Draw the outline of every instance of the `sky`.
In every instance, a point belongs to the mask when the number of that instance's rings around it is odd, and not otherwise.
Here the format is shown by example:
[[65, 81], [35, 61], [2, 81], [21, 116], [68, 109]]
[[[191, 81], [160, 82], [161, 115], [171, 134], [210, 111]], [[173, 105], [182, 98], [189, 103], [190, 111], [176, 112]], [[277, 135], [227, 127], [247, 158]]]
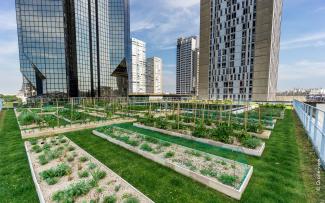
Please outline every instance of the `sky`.
[[[283, 0], [283, 7], [281, 38], [281, 44], [278, 89], [280, 91], [296, 88], [312, 88], [325, 87], [325, 0]], [[147, 57], [156, 56], [162, 58], [164, 63], [163, 78], [164, 91], [169, 92], [175, 92], [176, 81], [176, 46], [177, 38], [195, 35], [199, 35], [199, 0], [130, 0], [131, 6], [131, 36], [147, 42]], [[2, 0], [0, 3], [0, 93], [9, 94], [15, 94], [21, 88], [22, 82], [21, 75], [19, 71], [19, 62], [14, 0]]]

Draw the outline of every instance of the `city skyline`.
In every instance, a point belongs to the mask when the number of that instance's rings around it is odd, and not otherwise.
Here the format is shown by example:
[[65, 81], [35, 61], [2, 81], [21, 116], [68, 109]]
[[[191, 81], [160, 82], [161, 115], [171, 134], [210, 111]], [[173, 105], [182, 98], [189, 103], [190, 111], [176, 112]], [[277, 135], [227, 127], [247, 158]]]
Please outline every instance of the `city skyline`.
[[[279, 73], [279, 91], [294, 88], [303, 88], [322, 87], [322, 79], [325, 75], [325, 62], [323, 58], [325, 50], [325, 37], [324, 22], [316, 21], [324, 16], [325, 2], [318, 0], [312, 2], [304, 0], [289, 0], [284, 2], [282, 29], [280, 62]], [[146, 41], [150, 46], [147, 56], [157, 55], [161, 57], [165, 63], [164, 67], [164, 91], [175, 92], [176, 52], [175, 42], [178, 37], [196, 35], [199, 33], [199, 1], [163, 1], [159, 0], [153, 3], [146, 0], [131, 0], [131, 36]], [[0, 93], [15, 94], [21, 86], [21, 77], [19, 72], [18, 49], [14, 4], [13, 0], [0, 3], [1, 12], [0, 19], [2, 24], [0, 30], [1, 41], [0, 42], [2, 49], [0, 52]], [[175, 10], [180, 11], [175, 14]], [[304, 25], [304, 29], [302, 31], [302, 25]], [[158, 4], [162, 6], [155, 6]]]

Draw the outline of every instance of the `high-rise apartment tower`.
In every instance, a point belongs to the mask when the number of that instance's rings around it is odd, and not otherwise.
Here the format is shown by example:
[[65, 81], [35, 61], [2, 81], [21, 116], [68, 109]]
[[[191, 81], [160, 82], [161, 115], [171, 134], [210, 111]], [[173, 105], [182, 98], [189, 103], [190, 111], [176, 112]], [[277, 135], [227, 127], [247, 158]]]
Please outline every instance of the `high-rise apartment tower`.
[[162, 87], [162, 70], [163, 66], [162, 59], [161, 59], [157, 57], [153, 57], [151, 58], [147, 58], [146, 65], [146, 77], [147, 93], [160, 94], [163, 92]]
[[201, 0], [200, 46], [199, 97], [206, 99], [226, 99], [241, 100], [270, 101], [275, 100], [278, 76], [280, 38], [282, 5], [282, 0]]
[[132, 64], [130, 74], [130, 84], [129, 82], [130, 88], [130, 93], [134, 94], [145, 93], [147, 92], [146, 79], [146, 43], [140, 40], [133, 38], [131, 39], [132, 45], [132, 49], [131, 53], [132, 57]]
[[94, 97], [127, 96], [127, 69], [130, 62], [130, 31], [129, 0], [16, 0], [16, 8], [19, 46], [20, 67], [23, 78], [25, 95], [29, 97], [34, 96], [77, 97]]
[[198, 81], [197, 76], [198, 71], [199, 51], [199, 38], [195, 36], [185, 38], [179, 38], [177, 42], [177, 56], [176, 79], [176, 94], [191, 94], [196, 95], [197, 89], [196, 91]]

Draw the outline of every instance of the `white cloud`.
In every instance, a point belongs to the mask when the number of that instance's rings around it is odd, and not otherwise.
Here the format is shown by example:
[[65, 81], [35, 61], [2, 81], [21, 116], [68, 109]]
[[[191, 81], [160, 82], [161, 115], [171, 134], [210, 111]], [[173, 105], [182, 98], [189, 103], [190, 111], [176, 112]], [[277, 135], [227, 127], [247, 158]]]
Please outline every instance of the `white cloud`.
[[302, 36], [285, 41], [281, 43], [281, 49], [285, 50], [301, 48], [312, 47], [318, 47], [325, 46], [325, 32], [321, 32], [319, 33], [312, 33], [306, 34]]
[[10, 10], [12, 11], [1, 11], [0, 16], [0, 31], [12, 31], [17, 29], [16, 20], [15, 10]]
[[135, 6], [139, 7], [139, 9], [131, 9], [131, 26], [135, 35], [141, 34], [140, 38], [147, 39], [147, 44], [157, 49], [164, 50], [175, 48], [177, 39], [181, 36], [186, 36], [197, 35], [199, 32], [199, 0], [182, 0], [178, 1], [172, 0], [157, 0], [153, 1], [149, 0], [132, 0]]
[[152, 29], [155, 27], [154, 23], [149, 20], [142, 20], [144, 21], [139, 21], [135, 22], [132, 24], [131, 25], [131, 32], [136, 32]]
[[0, 42], [0, 93], [11, 94], [16, 94], [21, 87], [22, 81], [22, 77], [19, 70], [19, 55], [17, 35], [16, 27], [15, 10], [1, 11], [0, 16], [0, 37], [1, 35]]
[[325, 77], [325, 61], [318, 61], [303, 60], [292, 63], [281, 64], [279, 68], [279, 88], [282, 90], [286, 89], [299, 88], [325, 87], [324, 79]]
[[174, 8], [188, 8], [198, 5], [200, 2], [200, 0], [165, 0], [165, 1], [169, 7]]

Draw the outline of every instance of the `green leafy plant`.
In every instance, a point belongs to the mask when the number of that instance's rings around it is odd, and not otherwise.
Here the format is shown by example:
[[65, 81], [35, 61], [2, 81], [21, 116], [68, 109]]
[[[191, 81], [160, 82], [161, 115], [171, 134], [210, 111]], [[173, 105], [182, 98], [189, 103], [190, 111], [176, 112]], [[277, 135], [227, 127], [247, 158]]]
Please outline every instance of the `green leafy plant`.
[[122, 185], [117, 185], [114, 187], [114, 191], [117, 192], [120, 190], [121, 186]]
[[236, 176], [225, 174], [221, 174], [218, 178], [218, 180], [224, 184], [232, 186], [235, 186], [235, 182], [237, 181], [238, 177]]
[[174, 156], [175, 154], [176, 153], [169, 151], [171, 152], [167, 152], [164, 156], [166, 158], [170, 158]]
[[83, 156], [79, 158], [79, 161], [83, 163], [88, 161], [90, 159], [88, 157], [84, 156]]
[[69, 150], [67, 151], [74, 151], [75, 149], [75, 147], [70, 145], [70, 147], [69, 145], [67, 149]]
[[45, 155], [41, 155], [37, 158], [39, 159], [39, 163], [42, 165], [44, 165], [48, 163], [49, 162], [46, 157]]
[[124, 198], [123, 203], [139, 203], [140, 202], [138, 198], [131, 195], [128, 195], [128, 196]]
[[62, 177], [71, 173], [71, 167], [65, 164], [61, 164], [57, 166], [44, 171], [40, 173], [40, 177], [46, 182], [49, 184], [50, 184], [54, 181], [51, 179], [55, 178]]
[[61, 202], [70, 203], [74, 202], [75, 198], [88, 194], [90, 190], [96, 186], [96, 184], [94, 180], [89, 180], [87, 181], [83, 180], [71, 185], [67, 188], [67, 189], [56, 192], [52, 197], [52, 200], [57, 202]]
[[195, 150], [186, 150], [185, 153], [198, 157], [202, 156], [203, 155], [199, 152]]
[[37, 145], [38, 144], [38, 140], [37, 139], [33, 139], [29, 141], [31, 145]]
[[78, 177], [81, 178], [85, 178], [89, 176], [89, 172], [87, 171], [82, 171], [78, 172]]
[[233, 131], [232, 127], [224, 124], [220, 124], [218, 127], [212, 130], [211, 131], [211, 135], [210, 133], [211, 138], [222, 142], [232, 144], [233, 142], [232, 135], [233, 137]]
[[108, 196], [104, 197], [104, 198], [103, 202], [106, 203], [116, 203], [117, 201], [117, 199], [115, 195], [110, 195], [112, 196]]
[[91, 174], [94, 180], [97, 182], [102, 179], [106, 177], [106, 172], [104, 171], [98, 170], [96, 170], [91, 173]]
[[32, 147], [32, 151], [36, 153], [39, 153], [43, 151], [42, 147], [38, 146], [40, 145], [35, 145], [33, 146]]
[[197, 125], [194, 129], [192, 133], [193, 136], [200, 138], [204, 138], [208, 136], [208, 131], [205, 126], [201, 125]]
[[154, 150], [146, 143], [145, 143], [141, 145], [140, 149], [142, 149], [142, 150], [150, 152]]
[[254, 149], [261, 145], [261, 140], [257, 138], [251, 137], [247, 137], [249, 138], [244, 139], [241, 141], [242, 145], [249, 148]]
[[91, 162], [91, 163], [88, 164], [88, 169], [91, 170], [95, 169], [97, 166], [96, 164]]
[[208, 167], [210, 168], [205, 168], [201, 170], [200, 171], [201, 174], [205, 176], [208, 176], [217, 178], [218, 176], [218, 175], [217, 171], [213, 170], [213, 168], [212, 168]]

